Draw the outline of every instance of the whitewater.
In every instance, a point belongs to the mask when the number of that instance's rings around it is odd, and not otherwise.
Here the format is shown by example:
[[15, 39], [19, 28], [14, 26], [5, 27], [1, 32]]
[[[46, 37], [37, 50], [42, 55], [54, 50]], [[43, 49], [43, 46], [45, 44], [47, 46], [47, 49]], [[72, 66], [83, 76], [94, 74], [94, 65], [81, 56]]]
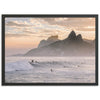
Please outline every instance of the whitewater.
[[[8, 83], [95, 83], [95, 57], [6, 57], [5, 60], [5, 82]], [[29, 62], [32, 60], [34, 60], [36, 63], [33, 65], [32, 66]]]

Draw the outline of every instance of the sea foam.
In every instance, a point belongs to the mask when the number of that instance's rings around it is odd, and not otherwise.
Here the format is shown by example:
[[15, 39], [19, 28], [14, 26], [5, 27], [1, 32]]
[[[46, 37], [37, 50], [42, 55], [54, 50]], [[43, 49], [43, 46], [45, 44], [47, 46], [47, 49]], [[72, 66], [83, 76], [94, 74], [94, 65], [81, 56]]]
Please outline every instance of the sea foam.
[[19, 71], [22, 70], [20, 71], [24, 70], [28, 70], [33, 69], [33, 66], [30, 65], [28, 61], [24, 60], [21, 61], [11, 62], [6, 63], [5, 66], [5, 72], [15, 71]]

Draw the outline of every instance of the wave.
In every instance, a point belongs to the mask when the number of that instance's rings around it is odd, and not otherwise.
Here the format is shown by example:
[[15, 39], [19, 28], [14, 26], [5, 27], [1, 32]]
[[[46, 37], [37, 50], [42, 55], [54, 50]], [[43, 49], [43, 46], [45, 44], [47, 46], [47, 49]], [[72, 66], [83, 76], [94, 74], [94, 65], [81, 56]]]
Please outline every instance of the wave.
[[35, 68], [29, 64], [28, 61], [24, 60], [22, 61], [10, 62], [5, 64], [5, 72], [17, 71], [21, 71], [20, 70], [22, 71], [25, 70], [29, 70]]

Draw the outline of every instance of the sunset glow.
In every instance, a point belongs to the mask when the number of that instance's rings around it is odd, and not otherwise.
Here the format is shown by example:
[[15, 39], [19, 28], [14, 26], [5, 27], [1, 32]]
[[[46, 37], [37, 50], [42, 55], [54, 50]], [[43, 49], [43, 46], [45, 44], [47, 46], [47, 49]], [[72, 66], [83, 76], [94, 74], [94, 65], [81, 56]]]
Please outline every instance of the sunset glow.
[[41, 40], [45, 39], [45, 40], [49, 37], [53, 35], [58, 35], [59, 39], [61, 40], [67, 38], [68, 34], [73, 30], [77, 33], [75, 34], [81, 34], [83, 38], [83, 39], [94, 40], [95, 38], [95, 18], [81, 18], [77, 17], [73, 18], [66, 17], [58, 18], [29, 18], [31, 17], [23, 18], [13, 18], [9, 17], [11, 18], [5, 18], [5, 44], [6, 52], [9, 49], [21, 49], [36, 48]]

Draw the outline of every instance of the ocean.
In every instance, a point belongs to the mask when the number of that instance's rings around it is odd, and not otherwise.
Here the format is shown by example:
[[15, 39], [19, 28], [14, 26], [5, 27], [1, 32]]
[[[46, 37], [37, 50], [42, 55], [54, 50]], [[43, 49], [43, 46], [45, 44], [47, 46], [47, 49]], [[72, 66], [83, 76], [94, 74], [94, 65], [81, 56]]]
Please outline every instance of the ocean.
[[[95, 57], [6, 57], [5, 60], [5, 82], [8, 83], [95, 83]], [[29, 62], [33, 61], [31, 60], [34, 60], [34, 65], [31, 65]]]

